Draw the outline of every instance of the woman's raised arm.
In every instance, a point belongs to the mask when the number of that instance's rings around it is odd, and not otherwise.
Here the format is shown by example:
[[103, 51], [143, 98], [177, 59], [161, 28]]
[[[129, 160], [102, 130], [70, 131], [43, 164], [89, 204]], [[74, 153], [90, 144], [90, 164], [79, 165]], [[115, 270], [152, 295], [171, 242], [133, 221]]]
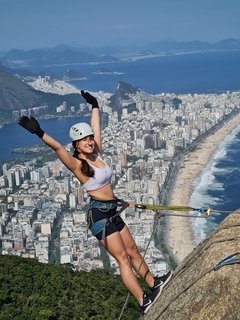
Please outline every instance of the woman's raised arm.
[[102, 150], [101, 139], [101, 131], [100, 116], [100, 112], [98, 103], [97, 99], [87, 92], [84, 92], [82, 89], [81, 93], [84, 98], [86, 101], [88, 103], [92, 105], [91, 118], [91, 126], [93, 130], [94, 134], [94, 139], [97, 145], [95, 149], [96, 149], [95, 152], [100, 152], [100, 154]]
[[41, 138], [44, 143], [56, 152], [57, 155], [61, 161], [68, 169], [72, 171], [76, 170], [76, 168], [80, 166], [78, 160], [73, 157], [59, 142], [50, 136], [42, 130], [37, 120], [33, 117], [21, 116], [23, 117], [20, 117], [18, 122], [20, 126], [27, 130], [33, 134], [35, 134], [40, 138]]

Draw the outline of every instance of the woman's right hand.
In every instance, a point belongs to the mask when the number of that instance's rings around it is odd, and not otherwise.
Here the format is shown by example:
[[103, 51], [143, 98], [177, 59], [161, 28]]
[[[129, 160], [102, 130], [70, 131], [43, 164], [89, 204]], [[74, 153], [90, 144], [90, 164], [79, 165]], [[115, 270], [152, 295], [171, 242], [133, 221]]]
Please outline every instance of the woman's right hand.
[[40, 138], [42, 138], [44, 134], [44, 132], [41, 128], [37, 120], [33, 117], [21, 116], [18, 121], [18, 124], [33, 134], [35, 134]]

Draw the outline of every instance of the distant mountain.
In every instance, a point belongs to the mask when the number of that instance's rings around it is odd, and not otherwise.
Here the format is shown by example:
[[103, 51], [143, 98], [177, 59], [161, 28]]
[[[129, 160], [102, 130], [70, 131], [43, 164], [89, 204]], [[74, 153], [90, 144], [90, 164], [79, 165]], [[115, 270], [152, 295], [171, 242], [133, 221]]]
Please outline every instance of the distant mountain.
[[10, 115], [12, 110], [18, 110], [24, 108], [28, 108], [35, 107], [43, 105], [48, 105], [50, 111], [54, 111], [56, 106], [62, 104], [65, 100], [68, 105], [78, 105], [85, 101], [80, 94], [74, 94], [60, 95], [42, 92], [36, 90], [29, 85], [18, 78], [4, 71], [0, 67], [0, 113], [4, 112], [6, 115], [7, 113]]
[[195, 40], [196, 41], [158, 41], [142, 46], [128, 46], [126, 47], [119, 45], [119, 47], [108, 47], [95, 49], [91, 48], [73, 48], [65, 45], [61, 45], [51, 48], [43, 48], [28, 50], [13, 49], [2, 55], [1, 58], [3, 65], [12, 68], [23, 68], [29, 66], [58, 65], [80, 63], [93, 63], [114, 62], [122, 60], [132, 56], [172, 54], [188, 52], [198, 52], [221, 51], [225, 51], [240, 50], [240, 39], [229, 38], [215, 43], [204, 42]]
[[145, 55], [156, 54], [172, 54], [188, 52], [200, 52], [223, 51], [227, 51], [240, 50], [240, 39], [235, 39], [229, 38], [213, 44], [207, 42], [195, 41], [180, 42], [170, 41], [162, 41], [151, 43], [140, 52]]
[[15, 68], [13, 69], [3, 65], [1, 61], [0, 62], [0, 71], [1, 71], [5, 72], [14, 76], [16, 76], [20, 78], [35, 76], [38, 76], [32, 72], [28, 70]]
[[10, 74], [4, 72], [4, 71], [0, 70], [0, 110], [11, 110], [23, 108], [28, 106], [30, 107], [35, 106], [40, 104], [42, 100], [42, 96], [41, 93], [35, 90], [30, 86], [19, 79]]
[[195, 41], [182, 42], [164, 41], [161, 41], [157, 42], [151, 43], [145, 48], [145, 52], [148, 51], [160, 52], [165, 53], [176, 52], [180, 52], [184, 51], [185, 52], [193, 51], [212, 50], [213, 46], [207, 42]]
[[35, 66], [54, 65], [58, 65], [78, 63], [101, 62], [111, 62], [118, 61], [118, 59], [109, 55], [102, 54], [97, 56], [92, 53], [78, 49], [68, 47], [69, 46], [62, 46], [64, 45], [51, 48], [33, 49], [28, 51], [16, 49], [13, 49], [7, 52], [1, 59], [4, 65], [12, 68], [15, 67], [23, 67], [29, 65]]
[[[128, 111], [131, 112], [137, 109], [135, 103], [132, 103], [129, 95], [132, 94], [136, 94], [136, 93], [141, 90], [131, 85], [121, 81], [119, 81], [117, 87], [116, 91], [110, 98], [110, 106], [116, 111], [120, 111], [123, 107], [127, 107]], [[129, 103], [126, 102], [129, 101]]]
[[230, 39], [226, 39], [219, 42], [214, 45], [214, 48], [217, 50], [240, 50], [240, 39], [228, 38]]

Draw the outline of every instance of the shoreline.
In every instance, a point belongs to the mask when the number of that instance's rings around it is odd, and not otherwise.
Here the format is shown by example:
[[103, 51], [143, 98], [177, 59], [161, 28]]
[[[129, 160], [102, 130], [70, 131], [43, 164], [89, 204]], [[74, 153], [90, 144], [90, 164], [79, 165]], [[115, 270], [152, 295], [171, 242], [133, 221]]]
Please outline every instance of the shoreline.
[[[174, 184], [171, 196], [169, 200], [171, 205], [184, 205], [188, 206], [190, 201], [191, 196], [194, 190], [194, 180], [203, 173], [204, 169], [217, 151], [221, 142], [240, 124], [240, 112], [237, 115], [230, 119], [220, 128], [212, 134], [206, 137], [206, 139], [199, 144], [196, 149], [186, 154], [183, 161], [182, 165]], [[196, 246], [192, 228], [192, 222], [190, 217], [189, 219], [182, 217], [168, 217], [167, 228], [167, 233], [166, 237], [167, 243], [176, 259], [179, 262], [183, 260]]]

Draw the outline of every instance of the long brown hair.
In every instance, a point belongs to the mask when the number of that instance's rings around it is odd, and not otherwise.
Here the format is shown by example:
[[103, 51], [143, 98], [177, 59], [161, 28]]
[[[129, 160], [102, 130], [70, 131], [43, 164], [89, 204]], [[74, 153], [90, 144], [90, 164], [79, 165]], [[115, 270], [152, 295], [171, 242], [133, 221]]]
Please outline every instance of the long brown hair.
[[88, 177], [93, 177], [95, 173], [94, 170], [85, 159], [80, 158], [78, 153], [76, 149], [76, 141], [74, 141], [73, 140], [72, 145], [74, 149], [73, 157], [74, 157], [81, 161], [82, 163], [82, 165], [80, 169], [83, 174]]

